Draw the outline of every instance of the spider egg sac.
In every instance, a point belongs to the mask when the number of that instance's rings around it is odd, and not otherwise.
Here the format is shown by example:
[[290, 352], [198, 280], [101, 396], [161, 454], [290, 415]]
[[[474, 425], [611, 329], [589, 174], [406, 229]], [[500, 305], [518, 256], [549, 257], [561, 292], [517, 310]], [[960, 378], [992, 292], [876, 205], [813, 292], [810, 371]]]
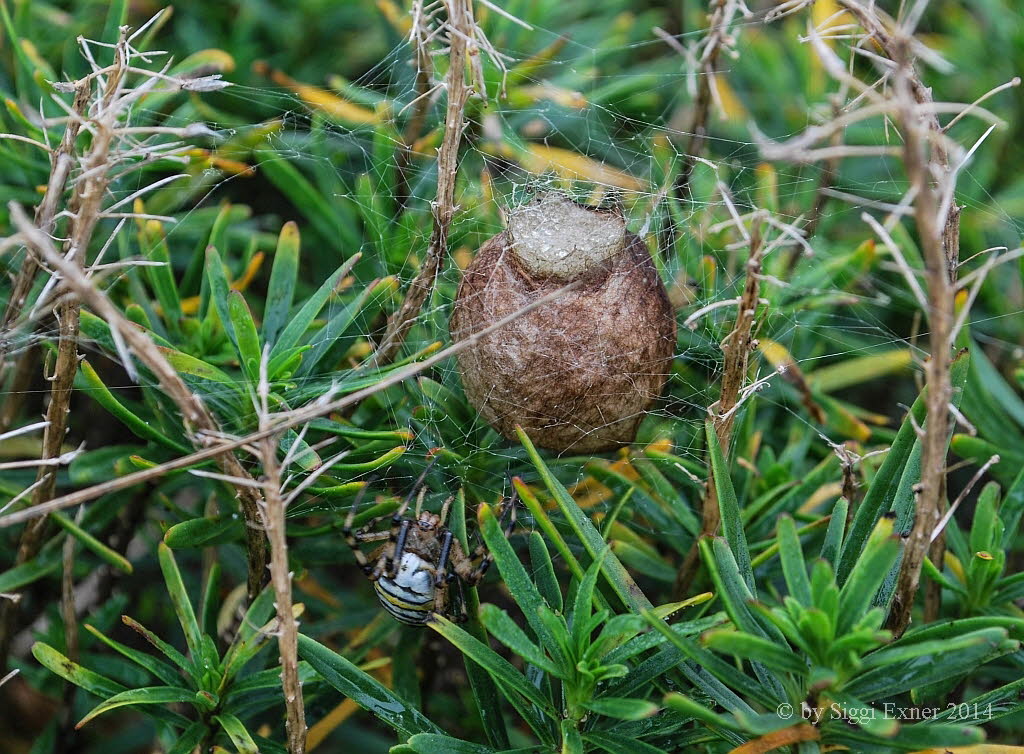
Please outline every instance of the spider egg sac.
[[604, 451], [631, 442], [647, 407], [660, 395], [669, 373], [676, 340], [676, 322], [667, 294], [642, 238], [627, 231], [621, 214], [580, 205], [559, 193], [545, 193], [511, 213], [507, 230], [485, 242], [463, 275], [450, 324], [452, 337], [459, 341], [572, 281], [579, 281], [578, 287], [523, 315], [459, 353], [458, 363], [467, 397], [486, 420], [504, 436], [515, 440], [515, 425], [520, 425], [535, 444], [552, 450], [579, 453]]

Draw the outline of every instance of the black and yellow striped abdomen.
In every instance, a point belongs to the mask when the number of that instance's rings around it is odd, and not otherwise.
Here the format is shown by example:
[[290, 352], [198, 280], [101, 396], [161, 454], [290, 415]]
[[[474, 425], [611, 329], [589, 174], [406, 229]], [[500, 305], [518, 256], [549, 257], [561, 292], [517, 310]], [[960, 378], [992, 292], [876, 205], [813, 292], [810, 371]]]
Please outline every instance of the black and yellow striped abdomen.
[[434, 608], [435, 597], [434, 576], [433, 568], [424, 560], [414, 553], [406, 551], [403, 555], [398, 571], [394, 578], [383, 575], [373, 584], [381, 605], [397, 620], [408, 625], [424, 625]]

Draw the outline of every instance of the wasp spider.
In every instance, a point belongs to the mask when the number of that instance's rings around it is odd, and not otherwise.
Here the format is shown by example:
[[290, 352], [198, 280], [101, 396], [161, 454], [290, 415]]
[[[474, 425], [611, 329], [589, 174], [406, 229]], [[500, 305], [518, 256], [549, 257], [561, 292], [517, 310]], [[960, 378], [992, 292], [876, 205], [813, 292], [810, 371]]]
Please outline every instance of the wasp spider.
[[[408, 625], [423, 626], [433, 612], [452, 618], [457, 604], [460, 611], [456, 620], [466, 620], [466, 614], [458, 581], [474, 587], [483, 578], [493, 558], [482, 543], [467, 556], [458, 539], [444, 526], [453, 497], [445, 501], [440, 516], [421, 509], [426, 488], [421, 488], [417, 500], [414, 519], [405, 516], [413, 495], [409, 495], [392, 517], [390, 530], [373, 531], [375, 525], [387, 516], [376, 517], [359, 529], [351, 528], [359, 501], [353, 503], [342, 531], [361, 569], [374, 586], [378, 599], [386, 610], [397, 620]], [[508, 515], [505, 536], [509, 535], [514, 525], [515, 494], [503, 503], [499, 516], [502, 520]], [[360, 548], [361, 543], [388, 540], [368, 557]], [[457, 594], [451, 594], [453, 585]]]

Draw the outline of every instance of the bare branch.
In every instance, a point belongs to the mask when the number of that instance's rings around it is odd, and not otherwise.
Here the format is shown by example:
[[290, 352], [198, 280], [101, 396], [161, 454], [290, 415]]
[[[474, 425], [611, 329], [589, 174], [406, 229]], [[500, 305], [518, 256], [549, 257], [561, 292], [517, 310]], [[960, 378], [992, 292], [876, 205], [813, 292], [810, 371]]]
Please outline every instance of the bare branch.
[[[263, 469], [264, 518], [271, 550], [270, 569], [279, 626], [278, 635], [279, 660], [282, 668], [282, 686], [286, 710], [287, 745], [289, 754], [304, 754], [307, 732], [301, 684], [299, 679], [297, 638], [298, 626], [293, 610], [292, 576], [288, 568], [288, 549], [286, 535], [286, 501], [282, 496], [282, 484], [281, 466], [277, 456], [280, 438], [280, 433], [272, 433], [260, 442], [260, 459]], [[269, 396], [269, 383], [267, 377], [269, 346], [264, 348], [260, 364], [258, 395], [260, 430], [270, 427]]]
[[[734, 328], [723, 340], [721, 346], [725, 355], [719, 400], [708, 409], [722, 451], [728, 456], [732, 428], [737, 410], [743, 400], [765, 384], [770, 377], [751, 386], [749, 392], [743, 393], [747, 375], [750, 351], [757, 346], [753, 336], [755, 315], [760, 298], [760, 276], [764, 247], [761, 231], [761, 223], [765, 213], [756, 213], [752, 223], [744, 289], [738, 301], [739, 307]], [[720, 514], [716, 489], [713, 476], [709, 470], [706, 491], [702, 506], [702, 537], [716, 534], [720, 524]], [[677, 574], [675, 589], [677, 595], [686, 593], [695, 574], [699, 556], [699, 537], [692, 545]]]
[[374, 394], [399, 383], [457, 354], [536, 308], [546, 305], [578, 287], [578, 283], [571, 283], [560, 288], [427, 358], [391, 372], [377, 383], [337, 399], [317, 402], [279, 417], [269, 427], [239, 438], [223, 440], [197, 452], [169, 461], [152, 468], [139, 471], [56, 498], [31, 509], [22, 510], [0, 518], [0, 529], [24, 522], [45, 514], [83, 503], [109, 493], [160, 477], [172, 471], [189, 467], [242, 447], [262, 440], [269, 436], [355, 404]]
[[[129, 322], [77, 265], [65, 260], [54, 247], [49, 237], [31, 224], [21, 207], [12, 202], [9, 206], [12, 219], [27, 244], [48, 264], [61, 274], [67, 287], [108, 323], [115, 338], [121, 338], [126, 345], [154, 374], [162, 390], [180, 410], [187, 425], [195, 431], [208, 432], [219, 432], [219, 426], [200, 398], [191, 391], [145, 331]], [[258, 504], [259, 494], [246, 486], [236, 487], [246, 523], [249, 564], [249, 596], [253, 599], [262, 587], [265, 567], [265, 555]], [[223, 473], [230, 477], [250, 478], [233, 453], [225, 451], [214, 455]]]
[[675, 184], [675, 194], [682, 199], [687, 193], [693, 170], [705, 148], [711, 105], [716, 94], [714, 87], [719, 58], [723, 50], [730, 51], [735, 42], [730, 31], [737, 14], [745, 10], [737, 0], [710, 0], [711, 7], [708, 26], [708, 33], [693, 56], [697, 61], [692, 75], [696, 77], [698, 82], [692, 118], [688, 128], [689, 138], [685, 150], [684, 162]]
[[[914, 75], [907, 45], [901, 42], [894, 51], [900, 65], [895, 74], [895, 93], [901, 105], [900, 125], [904, 140], [904, 165], [911, 182], [916, 189], [915, 219], [923, 255], [928, 286], [928, 314], [930, 330], [930, 356], [926, 366], [927, 387], [925, 435], [922, 444], [920, 495], [914, 523], [906, 542], [889, 621], [890, 626], [899, 636], [909, 624], [912, 607], [918, 588], [922, 563], [931, 543], [929, 537], [941, 512], [941, 500], [945, 486], [945, 461], [948, 441], [949, 405], [952, 395], [950, 379], [950, 335], [952, 330], [955, 265], [957, 254], [948, 245], [957, 240], [959, 209], [950, 212], [954, 227], [943, 229], [938, 224], [938, 200], [932, 184], [925, 144], [927, 129], [936, 125], [922, 124], [913, 106]], [[948, 171], [948, 164], [940, 164], [938, 169]], [[933, 150], [932, 159], [937, 160], [937, 150]]]
[[449, 228], [455, 213], [454, 194], [458, 168], [458, 153], [464, 128], [464, 112], [469, 93], [466, 83], [467, 39], [472, 39], [475, 25], [472, 20], [471, 0], [447, 0], [450, 43], [449, 68], [446, 79], [447, 105], [443, 140], [438, 152], [438, 181], [436, 198], [433, 204], [434, 225], [426, 256], [400, 307], [389, 319], [387, 329], [381, 343], [372, 358], [372, 363], [379, 366], [391, 362], [433, 288], [447, 252]]

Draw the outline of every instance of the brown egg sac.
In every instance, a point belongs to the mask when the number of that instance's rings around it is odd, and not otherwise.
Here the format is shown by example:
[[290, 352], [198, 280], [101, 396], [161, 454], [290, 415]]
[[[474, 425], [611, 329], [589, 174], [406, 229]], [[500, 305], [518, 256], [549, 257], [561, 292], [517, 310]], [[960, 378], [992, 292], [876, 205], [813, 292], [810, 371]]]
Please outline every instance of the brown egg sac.
[[459, 341], [574, 280], [579, 286], [495, 331], [457, 355], [466, 396], [488, 422], [503, 435], [515, 440], [515, 425], [521, 425], [534, 444], [560, 452], [586, 453], [608, 450], [632, 441], [647, 408], [660, 395], [669, 373], [676, 340], [676, 322], [666, 292], [642, 238], [627, 231], [621, 214], [580, 205], [559, 194], [547, 193], [511, 213], [508, 229], [484, 243], [463, 275], [450, 324], [451, 335]]

